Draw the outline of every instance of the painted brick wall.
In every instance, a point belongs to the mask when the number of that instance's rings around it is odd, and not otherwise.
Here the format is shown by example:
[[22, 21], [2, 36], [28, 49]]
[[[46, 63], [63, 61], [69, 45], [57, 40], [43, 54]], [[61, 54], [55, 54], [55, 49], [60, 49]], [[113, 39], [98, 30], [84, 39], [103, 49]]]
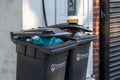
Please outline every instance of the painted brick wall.
[[94, 72], [94, 73], [96, 80], [99, 80], [99, 26], [100, 12], [100, 5], [99, 7], [100, 3], [100, 0], [94, 0], [94, 33], [97, 37], [97, 39], [94, 43], [94, 52], [93, 56], [94, 58], [94, 62], [93, 60], [94, 66], [93, 65], [94, 69], [93, 67], [94, 70], [93, 70]]

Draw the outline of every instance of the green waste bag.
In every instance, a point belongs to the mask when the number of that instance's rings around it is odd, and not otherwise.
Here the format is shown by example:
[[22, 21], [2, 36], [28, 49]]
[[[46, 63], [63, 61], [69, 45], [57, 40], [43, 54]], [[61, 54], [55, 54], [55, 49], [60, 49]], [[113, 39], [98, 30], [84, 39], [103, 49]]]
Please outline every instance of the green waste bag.
[[32, 43], [36, 45], [45, 46], [52, 46], [64, 43], [64, 42], [61, 38], [57, 37], [42, 37], [36, 36], [36, 38], [32, 38]]

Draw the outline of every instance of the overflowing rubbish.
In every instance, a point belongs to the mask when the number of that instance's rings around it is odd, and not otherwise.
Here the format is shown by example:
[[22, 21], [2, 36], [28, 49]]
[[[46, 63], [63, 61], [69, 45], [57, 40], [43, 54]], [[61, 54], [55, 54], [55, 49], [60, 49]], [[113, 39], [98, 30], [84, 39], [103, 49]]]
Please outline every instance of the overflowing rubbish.
[[36, 45], [47, 46], [52, 46], [56, 45], [61, 44], [64, 42], [61, 38], [57, 37], [44, 37], [34, 36], [33, 38], [32, 36], [31, 42]]
[[13, 39], [14, 37], [13, 41], [17, 40], [15, 39], [20, 40], [26, 42], [28, 42], [35, 45], [42, 46], [53, 46], [57, 45], [62, 44], [65, 42], [61, 37], [65, 35], [66, 36], [68, 36], [72, 34], [68, 32], [60, 29], [58, 28], [39, 28], [37, 29], [23, 30], [20, 32], [21, 31], [17, 32], [11, 32], [11, 35], [14, 36]]
[[87, 35], [81, 32], [76, 32], [74, 35], [74, 37], [81, 37]]
[[76, 80], [86, 80], [87, 63], [88, 63], [89, 50], [91, 41], [95, 40], [95, 36], [91, 34], [88, 33], [92, 31], [87, 28], [83, 27], [82, 25], [68, 24], [57, 24], [59, 25], [47, 26], [50, 28], [40, 28], [36, 29], [24, 30], [17, 32], [11, 32], [11, 37], [12, 41], [16, 44], [17, 60], [17, 79], [15, 80]]
[[74, 48], [77, 45], [76, 42], [68, 39], [62, 36], [69, 36], [70, 34], [69, 32], [63, 31], [58, 30], [60, 29], [56, 29], [50, 28], [51, 29], [45, 28], [43, 29], [41, 28], [37, 30], [29, 30], [17, 32], [11, 32], [11, 37], [12, 41], [16, 44], [17, 60], [17, 69], [16, 76], [17, 74], [16, 80], [63, 80], [65, 79], [65, 75], [67, 62], [67, 58], [69, 51], [70, 50]]
[[[82, 25], [70, 24], [59, 24], [57, 25], [53, 25], [55, 26], [54, 27], [62, 29], [63, 30], [67, 31], [71, 33], [71, 34], [72, 35], [67, 37], [66, 35], [67, 38], [77, 42], [77, 46], [69, 52], [68, 59], [66, 60], [68, 60], [67, 64], [68, 62], [66, 70], [65, 80], [86, 80], [87, 66], [89, 53], [90, 43], [95, 40], [95, 35], [92, 35], [91, 33], [92, 31]], [[51, 27], [53, 27], [54, 26], [50, 26]]]

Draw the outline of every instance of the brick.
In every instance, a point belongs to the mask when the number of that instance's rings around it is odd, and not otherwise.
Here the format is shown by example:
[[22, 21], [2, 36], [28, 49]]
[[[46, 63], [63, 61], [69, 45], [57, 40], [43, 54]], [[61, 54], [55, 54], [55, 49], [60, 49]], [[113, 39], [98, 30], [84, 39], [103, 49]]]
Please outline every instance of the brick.
[[[98, 74], [99, 72], [99, 70], [98, 69], [94, 69], [94, 74]], [[98, 66], [97, 68], [99, 68]]]
[[94, 47], [94, 52], [97, 52], [95, 54], [99, 52], [99, 47], [95, 48]]
[[94, 68], [94, 73], [100, 72], [99, 71], [99, 65], [95, 67]]
[[97, 16], [98, 18], [100, 14], [101, 13], [97, 12], [93, 14], [95, 18]]
[[94, 22], [99, 22], [100, 20], [100, 18], [98, 17], [94, 17], [93, 21], [94, 19]]
[[96, 37], [97, 43], [99, 40], [99, 36], [98, 36], [94, 33], [93, 33]]
[[94, 52], [95, 54], [99, 53], [99, 48], [94, 48]]
[[[96, 66], [95, 65], [93, 67], [94, 68], [94, 73], [95, 71], [99, 71], [99, 65], [96, 65]], [[99, 63], [99, 62], [98, 62]], [[95, 63], [94, 64], [95, 64]], [[99, 73], [98, 74], [99, 74]]]
[[100, 25], [99, 22], [95, 22], [95, 20], [93, 26], [94, 24], [94, 28], [93, 29], [99, 28]]
[[97, 27], [92, 28], [95, 30], [99, 30], [99, 29], [98, 25]]
[[[95, 67], [98, 66], [99, 68], [99, 62], [97, 63], [94, 62], [95, 65], [92, 67], [96, 66]], [[97, 67], [96, 69], [98, 69]], [[94, 68], [94, 69], [95, 69], [96, 68]]]
[[[97, 79], [98, 78], [99, 78], [99, 66], [98, 69], [94, 69], [93, 71], [95, 71], [93, 73]], [[98, 80], [99, 80], [99, 79], [98, 79]]]
[[99, 56], [99, 50], [94, 50], [93, 58], [95, 56]]
[[94, 42], [94, 44], [99, 42], [99, 39], [96, 39]]
[[93, 56], [94, 60], [100, 57], [98, 56], [100, 55], [95, 55]]
[[[98, 16], [94, 16], [94, 18], [99, 18], [100, 20], [100, 17]], [[96, 22], [96, 21], [95, 20], [95, 22]]]
[[[99, 26], [97, 26], [92, 29], [100, 29]], [[98, 24], [98, 22], [94, 23], [97, 24]]]
[[98, 48], [97, 50], [94, 50], [94, 55], [97, 55], [99, 52]]
[[95, 64], [98, 64], [93, 66], [95, 70], [99, 70], [99, 63], [98, 65], [99, 61], [93, 62]]
[[93, 43], [94, 49], [98, 49], [99, 51], [100, 44], [98, 43], [94, 44]]
[[99, 70], [98, 69], [94, 69], [94, 74], [98, 74], [99, 72]]
[[97, 57], [98, 59], [94, 59], [96, 60], [100, 60], [99, 59], [99, 52], [97, 52], [93, 54], [93, 57]]
[[100, 63], [99, 59], [95, 58], [93, 64], [94, 62], [94, 66], [99, 66], [99, 61]]
[[95, 47], [93, 48], [99, 48], [99, 43], [95, 43], [93, 46]]
[[[93, 32], [94, 30], [94, 34], [98, 37], [99, 37], [98, 33], [99, 35], [99, 29], [94, 29]], [[98, 39], [98, 38], [97, 37], [97, 39]]]
[[100, 0], [94, 0], [94, 4], [93, 2], [94, 6], [94, 15], [93, 13], [94, 16], [94, 20], [93, 18], [94, 24], [93, 22], [94, 27], [93, 31], [95, 32], [93, 32], [97, 37], [98, 39], [94, 41], [94, 46], [93, 44], [94, 48], [94, 49], [93, 53], [94, 51], [93, 58], [94, 58], [93, 60], [94, 66], [93, 64], [94, 69], [93, 72], [95, 76], [95, 79], [98, 80], [99, 80], [99, 54], [100, 56], [99, 51], [99, 44], [100, 46], [99, 41], [99, 33], [100, 29], [99, 31], [100, 27], [99, 29], [100, 25]]
[[93, 0], [94, 2], [97, 1], [101, 1], [99, 0]]
[[93, 5], [94, 3], [94, 6], [99, 6], [100, 4], [100, 2], [98, 1], [94, 1]]
[[99, 27], [99, 22], [95, 22], [95, 20], [93, 26], [94, 24], [94, 28]]
[[99, 51], [100, 50], [94, 50], [94, 55], [98, 55]]
[[99, 80], [99, 74], [98, 73], [100, 72], [96, 73], [98, 72], [94, 73], [95, 75], [95, 80]]
[[99, 36], [99, 32], [96, 32], [95, 35], [98, 36]]
[[99, 60], [99, 53], [100, 52], [96, 52], [93, 56], [93, 57], [97, 57], [98, 59], [95, 60]]
[[94, 0], [94, 2], [99, 2], [101, 0]]
[[100, 44], [99, 43], [95, 43], [94, 46], [94, 48], [98, 47]]
[[[95, 59], [97, 60], [94, 60], [94, 63], [98, 64], [99, 63], [99, 59]], [[98, 54], [98, 56], [99, 56], [99, 55]], [[97, 64], [97, 66], [98, 66], [98, 65]]]
[[93, 54], [98, 54], [99, 52], [99, 48], [95, 48], [93, 52], [95, 53]]
[[94, 32], [96, 33], [99, 32], [99, 28], [94, 28]]
[[100, 12], [100, 7], [94, 7], [94, 12]]
[[97, 71], [93, 74], [97, 75], [94, 77], [99, 77], [99, 74], [96, 74], [100, 72], [98, 71]]

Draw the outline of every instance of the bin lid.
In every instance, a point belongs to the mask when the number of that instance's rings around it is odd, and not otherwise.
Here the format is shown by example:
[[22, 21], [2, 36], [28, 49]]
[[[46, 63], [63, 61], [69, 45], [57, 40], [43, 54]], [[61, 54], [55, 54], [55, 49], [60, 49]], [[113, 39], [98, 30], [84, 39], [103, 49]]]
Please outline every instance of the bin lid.
[[47, 37], [58, 36], [56, 37], [65, 36], [69, 36], [72, 34], [66, 31], [64, 31], [58, 28], [40, 28], [36, 29], [24, 30], [13, 32], [10, 33], [19, 37], [24, 36], [24, 37], [27, 36], [33, 36], [35, 35], [40, 36]]
[[88, 28], [83, 26], [84, 25], [71, 24], [65, 23], [61, 23], [63, 24], [58, 24], [49, 26], [47, 27], [54, 28], [52, 27], [57, 28], [70, 28], [68, 29], [73, 28], [74, 28], [78, 29], [89, 32], [93, 32]]
[[97, 38], [96, 37], [95, 35], [84, 35], [86, 36], [74, 37], [67, 37], [67, 38], [75, 41], [79, 44], [81, 44], [93, 41]]

